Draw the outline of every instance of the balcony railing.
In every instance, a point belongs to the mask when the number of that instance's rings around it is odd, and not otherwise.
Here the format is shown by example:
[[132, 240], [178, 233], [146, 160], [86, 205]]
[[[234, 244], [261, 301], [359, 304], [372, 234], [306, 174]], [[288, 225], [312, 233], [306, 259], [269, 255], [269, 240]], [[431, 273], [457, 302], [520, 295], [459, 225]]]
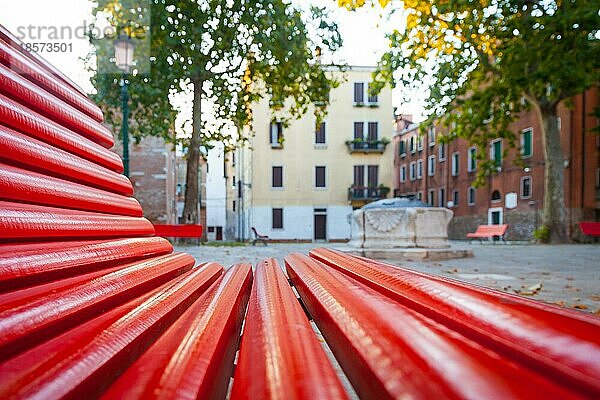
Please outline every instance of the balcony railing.
[[348, 190], [348, 199], [351, 201], [373, 201], [381, 199], [386, 198], [390, 191], [389, 187], [382, 186], [372, 187], [358, 186], [352, 185]]
[[369, 153], [383, 153], [386, 147], [390, 142], [387, 140], [370, 140], [366, 141], [356, 140], [345, 141], [347, 145], [350, 153], [356, 152]]

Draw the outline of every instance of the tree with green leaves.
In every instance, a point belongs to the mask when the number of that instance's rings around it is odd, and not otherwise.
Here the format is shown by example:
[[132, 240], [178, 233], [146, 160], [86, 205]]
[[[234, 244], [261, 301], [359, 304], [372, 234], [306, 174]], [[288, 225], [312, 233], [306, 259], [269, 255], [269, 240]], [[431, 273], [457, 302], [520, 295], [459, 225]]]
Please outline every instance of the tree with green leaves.
[[[169, 100], [169, 95], [188, 90], [193, 92], [191, 127], [191, 137], [184, 140], [187, 159], [184, 223], [198, 223], [198, 172], [200, 147], [215, 141], [230, 143], [233, 139], [227, 128], [232, 125], [238, 128], [249, 125], [251, 119], [250, 104], [262, 96], [269, 96], [271, 105], [276, 108], [286, 100], [290, 103], [290, 118], [300, 117], [313, 103], [323, 104], [315, 110], [318, 120], [325, 113], [329, 90], [338, 83], [329, 77], [314, 59], [316, 46], [334, 51], [342, 45], [337, 28], [323, 8], [312, 7], [308, 16], [284, 0], [149, 0], [147, 6], [139, 7], [140, 0], [100, 0], [94, 12], [96, 16], [108, 15], [109, 22], [120, 30], [148, 35], [150, 42], [150, 73], [127, 77], [131, 80], [132, 121], [134, 136], [163, 135], [172, 140], [169, 128], [173, 125], [176, 112]], [[95, 75], [93, 82], [97, 90], [96, 100], [114, 109], [119, 103], [118, 86], [119, 74]], [[149, 27], [141, 23], [144, 12], [151, 14]], [[99, 62], [110, 62], [108, 57], [98, 57]], [[119, 116], [114, 114], [113, 123], [120, 124]], [[260, 81], [259, 85], [250, 84]]]
[[[379, 0], [380, 5], [389, 9], [391, 13], [402, 13], [406, 18], [406, 27], [389, 33], [390, 49], [382, 58], [374, 78], [380, 87], [389, 82], [413, 89], [426, 82], [430, 91], [426, 106], [431, 122], [435, 120], [452, 129], [444, 139], [464, 138], [479, 147], [479, 157], [483, 157], [492, 138], [506, 138], [513, 147], [516, 135], [507, 128], [524, 111], [532, 109], [539, 118], [544, 149], [545, 171], [543, 226], [549, 230], [551, 242], [567, 242], [567, 222], [564, 197], [564, 154], [561, 146], [557, 112], [559, 104], [597, 84], [600, 76], [600, 19], [597, 1], [587, 0], [548, 1], [526, 0], [454, 0], [440, 1], [404, 0], [401, 8], [386, 0]], [[498, 172], [492, 159], [481, 163], [479, 182], [484, 175]], [[365, 0], [338, 0], [339, 5], [351, 9], [365, 5]]]

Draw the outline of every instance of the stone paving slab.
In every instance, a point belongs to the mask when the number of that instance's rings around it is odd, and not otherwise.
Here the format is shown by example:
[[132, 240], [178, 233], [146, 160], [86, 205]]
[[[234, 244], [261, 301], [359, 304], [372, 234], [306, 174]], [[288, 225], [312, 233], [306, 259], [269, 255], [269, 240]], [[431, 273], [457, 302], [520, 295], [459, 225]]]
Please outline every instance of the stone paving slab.
[[[600, 315], [600, 245], [575, 245], [485, 244], [462, 242], [452, 242], [453, 248], [472, 250], [475, 257], [441, 261], [408, 260], [404, 261], [382, 260], [397, 265], [425, 272], [444, 276], [512, 293], [524, 295], [531, 298]], [[289, 243], [283, 244], [228, 246], [200, 245], [175, 246], [177, 250], [191, 253], [198, 262], [215, 261], [227, 266], [237, 262], [242, 262], [255, 264], [264, 258], [275, 257], [283, 266], [283, 257], [292, 252], [308, 253], [313, 247], [340, 247], [339, 245], [326, 243]]]

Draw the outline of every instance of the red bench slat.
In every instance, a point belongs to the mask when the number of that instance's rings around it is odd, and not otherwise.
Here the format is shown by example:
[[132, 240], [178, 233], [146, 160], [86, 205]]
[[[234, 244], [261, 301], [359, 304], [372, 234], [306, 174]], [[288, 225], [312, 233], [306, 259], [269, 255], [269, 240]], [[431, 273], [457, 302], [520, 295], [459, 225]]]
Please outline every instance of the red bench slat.
[[[252, 270], [250, 264], [238, 264], [230, 268], [219, 282], [217, 282], [203, 295], [133, 364], [118, 379], [103, 395], [103, 399], [144, 399], [152, 397], [175, 398], [221, 399], [225, 397], [233, 369], [235, 356], [239, 341], [240, 332], [252, 283]], [[151, 370], [147, 365], [154, 365]]]
[[170, 224], [153, 224], [155, 231], [155, 235], [163, 237], [169, 237], [192, 238], [201, 238], [203, 230], [203, 226], [198, 224], [168, 225]]
[[46, 176], [42, 174], [7, 165], [0, 162], [0, 199], [43, 205], [113, 214], [140, 217], [144, 214], [137, 200], [131, 197], [127, 197], [84, 185]]
[[28, 136], [32, 137], [90, 161], [105, 167], [118, 173], [123, 173], [123, 164], [119, 156], [100, 145], [79, 135], [67, 128], [1, 94], [0, 95], [0, 124], [14, 129]]
[[155, 237], [130, 238], [107, 241], [88, 241], [48, 243], [48, 242], [20, 244], [0, 244], [0, 292], [41, 283], [51, 280], [64, 278], [88, 272], [92, 270], [106, 268], [112, 265], [171, 253], [173, 249], [170, 243], [164, 239]]
[[57, 122], [78, 133], [87, 138], [108, 148], [114, 146], [114, 140], [112, 134], [109, 129], [97, 121], [28, 80], [16, 73], [12, 71], [2, 64], [0, 64], [0, 92], [22, 104], [51, 118]]
[[475, 233], [467, 233], [467, 237], [472, 238], [485, 238], [497, 236], [503, 237], [509, 225], [505, 224], [500, 225], [479, 225]]
[[332, 366], [318, 341], [308, 320], [275, 259], [268, 259], [258, 264], [252, 290], [231, 396], [232, 399], [281, 399], [285, 398], [304, 399], [343, 399], [347, 396]]
[[144, 218], [112, 215], [72, 210], [25, 204], [11, 203], [0, 201], [0, 240], [34, 239], [63, 238], [99, 238], [153, 235], [154, 229], [151, 223]]
[[600, 338], [598, 334], [600, 327], [600, 320], [575, 311], [561, 310], [551, 306], [492, 290], [478, 291], [470, 285], [458, 285], [406, 269], [350, 256], [334, 250], [321, 248], [310, 251], [310, 256], [414, 310], [441, 323], [489, 348], [530, 367], [571, 385], [575, 389], [600, 394]]
[[582, 232], [583, 233], [587, 235], [596, 236], [600, 236], [600, 222], [580, 222], [579, 225]]
[[436, 322], [329, 267], [305, 255], [293, 254], [285, 258], [286, 265], [289, 276], [360, 397], [369, 398], [407, 398], [422, 399], [445, 398], [477, 398], [488, 399], [511, 398], [581, 398], [579, 394], [570, 392], [527, 368], [506, 359]]
[[8, 43], [0, 38], [0, 61], [12, 70], [17, 72], [28, 79], [69, 104], [93, 118], [98, 122], [103, 122], [103, 116], [100, 108], [81, 93], [74, 90], [64, 82], [54, 79], [48, 71], [15, 49], [10, 47]]

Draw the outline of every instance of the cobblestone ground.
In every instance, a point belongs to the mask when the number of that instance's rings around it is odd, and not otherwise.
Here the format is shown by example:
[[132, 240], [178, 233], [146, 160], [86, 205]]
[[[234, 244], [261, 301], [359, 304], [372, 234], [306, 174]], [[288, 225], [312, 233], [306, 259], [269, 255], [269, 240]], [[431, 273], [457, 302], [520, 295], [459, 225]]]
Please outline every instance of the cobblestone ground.
[[[600, 245], [552, 245], [485, 244], [458, 242], [452, 242], [453, 247], [472, 249], [474, 257], [470, 258], [441, 261], [427, 261], [407, 260], [403, 261], [383, 260], [394, 264], [433, 274], [440, 275], [492, 288], [567, 307], [600, 314]], [[198, 262], [215, 261], [227, 266], [237, 262], [256, 263], [264, 258], [275, 257], [282, 265], [284, 256], [292, 252], [306, 253], [311, 249], [321, 245], [312, 243], [252, 245], [231, 246], [195, 245], [176, 246], [176, 250], [191, 253]], [[323, 243], [323, 246], [335, 248], [339, 245]]]

